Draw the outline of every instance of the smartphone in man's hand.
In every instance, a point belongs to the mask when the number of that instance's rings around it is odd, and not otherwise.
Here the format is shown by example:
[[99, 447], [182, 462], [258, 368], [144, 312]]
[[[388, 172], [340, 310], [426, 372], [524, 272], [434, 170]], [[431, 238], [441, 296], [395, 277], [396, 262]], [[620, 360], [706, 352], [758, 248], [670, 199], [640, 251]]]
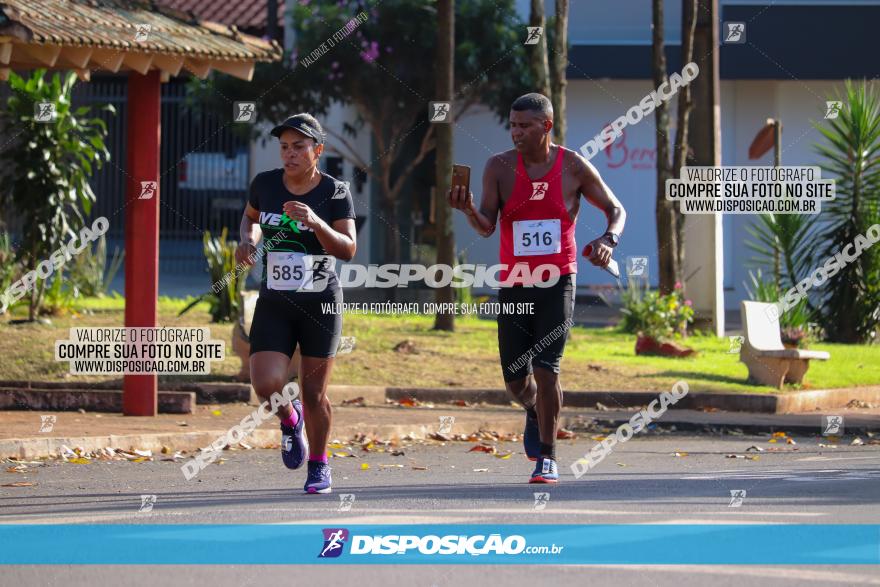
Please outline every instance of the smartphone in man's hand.
[[457, 186], [463, 186], [465, 191], [465, 198], [469, 192], [470, 174], [471, 170], [469, 166], [454, 164], [452, 170], [452, 179], [451, 186], [454, 191]]

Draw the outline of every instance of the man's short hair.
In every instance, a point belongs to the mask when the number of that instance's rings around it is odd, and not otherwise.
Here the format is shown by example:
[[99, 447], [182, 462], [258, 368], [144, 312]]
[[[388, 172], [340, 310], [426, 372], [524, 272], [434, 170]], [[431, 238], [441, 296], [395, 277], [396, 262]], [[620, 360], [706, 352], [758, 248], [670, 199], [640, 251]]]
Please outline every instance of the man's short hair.
[[543, 114], [548, 119], [553, 120], [553, 109], [551, 101], [545, 96], [539, 93], [528, 93], [517, 98], [511, 106], [511, 110], [516, 111], [529, 111]]

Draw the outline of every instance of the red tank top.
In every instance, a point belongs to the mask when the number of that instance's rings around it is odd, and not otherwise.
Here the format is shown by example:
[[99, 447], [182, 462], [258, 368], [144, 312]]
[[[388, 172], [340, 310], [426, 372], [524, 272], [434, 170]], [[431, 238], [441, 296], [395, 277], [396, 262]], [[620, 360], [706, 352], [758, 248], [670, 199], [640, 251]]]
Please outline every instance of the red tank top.
[[[570, 219], [563, 200], [562, 184], [563, 148], [559, 145], [555, 162], [551, 170], [541, 178], [531, 179], [527, 174], [521, 155], [517, 152], [517, 166], [513, 191], [503, 207], [501, 215], [500, 250], [500, 263], [506, 267], [499, 272], [499, 280], [506, 286], [527, 283], [522, 277], [523, 273], [514, 267], [521, 262], [527, 265], [532, 275], [538, 266], [547, 264], [555, 266], [560, 270], [560, 275], [577, 273], [577, 262], [575, 236], [575, 220]], [[546, 270], [540, 280], [548, 280]]]

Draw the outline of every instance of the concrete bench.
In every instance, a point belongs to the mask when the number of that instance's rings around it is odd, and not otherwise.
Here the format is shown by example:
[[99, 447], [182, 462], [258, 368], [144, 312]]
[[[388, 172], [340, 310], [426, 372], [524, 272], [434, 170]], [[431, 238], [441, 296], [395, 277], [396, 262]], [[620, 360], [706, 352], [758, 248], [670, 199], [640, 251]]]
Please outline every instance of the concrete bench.
[[783, 383], [801, 383], [808, 369], [810, 360], [827, 360], [831, 357], [828, 352], [793, 349], [786, 349], [782, 343], [778, 315], [774, 304], [751, 301], [741, 301], [741, 315], [744, 333], [744, 339], [740, 352], [740, 359], [748, 368], [750, 381], [756, 383], [782, 389]]
[[[239, 381], [250, 381], [249, 363], [250, 349], [249, 335], [258, 297], [260, 292], [252, 290], [241, 291], [240, 306], [240, 317], [233, 330], [233, 340], [232, 347], [234, 352], [240, 357], [242, 364], [241, 368], [236, 377]], [[337, 355], [351, 353], [355, 346], [355, 337], [342, 336], [337, 349]], [[298, 376], [300, 354], [298, 346], [288, 366], [288, 379], [292, 380]]]

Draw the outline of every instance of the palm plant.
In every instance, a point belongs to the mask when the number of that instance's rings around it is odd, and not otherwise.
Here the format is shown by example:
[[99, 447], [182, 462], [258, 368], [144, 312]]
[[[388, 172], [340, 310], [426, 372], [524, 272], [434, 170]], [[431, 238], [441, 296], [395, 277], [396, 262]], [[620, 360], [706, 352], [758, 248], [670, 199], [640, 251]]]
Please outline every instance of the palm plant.
[[754, 254], [749, 261], [751, 265], [761, 268], [772, 268], [773, 283], [776, 289], [783, 292], [794, 286], [813, 266], [814, 233], [813, 226], [814, 216], [799, 214], [762, 214], [757, 216], [754, 223], [746, 227], [746, 231], [755, 239], [744, 243]]
[[[28, 79], [9, 73], [9, 85], [12, 91], [0, 122], [0, 135], [11, 138], [0, 152], [0, 198], [6, 201], [21, 219], [21, 244], [16, 255], [24, 271], [33, 270], [65, 241], [76, 236], [90, 212], [95, 195], [88, 183], [94, 168], [109, 160], [110, 152], [105, 148], [106, 123], [99, 118], [90, 117], [91, 107], [72, 108], [72, 91], [77, 79], [72, 71], [63, 78], [56, 72], [49, 81], [44, 80], [45, 70], [35, 70]], [[42, 279], [31, 289], [29, 319], [34, 320], [38, 314], [47, 283]], [[54, 116], [49, 120], [42, 119], [43, 105], [54, 107]], [[106, 110], [114, 111], [112, 106], [104, 106]]]
[[238, 319], [240, 310], [239, 297], [247, 276], [247, 270], [239, 270], [235, 258], [235, 251], [238, 245], [238, 241], [227, 241], [228, 230], [224, 226], [219, 237], [212, 237], [210, 231], [205, 231], [203, 235], [203, 250], [207, 263], [212, 282], [212, 290], [199, 296], [179, 312], [179, 316], [187, 312], [203, 300], [207, 300], [210, 306], [209, 311], [213, 322], [232, 322]]
[[[868, 228], [880, 222], [880, 113], [880, 105], [874, 92], [865, 81], [854, 83], [847, 79], [844, 96], [837, 98], [844, 103], [837, 118], [826, 120], [824, 125], [813, 123], [826, 140], [814, 147], [824, 160], [822, 168], [836, 178], [836, 199], [824, 203], [820, 232], [824, 245], [818, 249], [823, 259], [833, 256], [860, 235], [864, 235]], [[858, 258], [842, 267], [838, 273], [828, 279], [819, 307], [819, 316], [830, 340], [841, 342], [865, 342], [875, 336], [879, 320], [875, 311], [880, 303], [880, 247], [867, 247]]]

